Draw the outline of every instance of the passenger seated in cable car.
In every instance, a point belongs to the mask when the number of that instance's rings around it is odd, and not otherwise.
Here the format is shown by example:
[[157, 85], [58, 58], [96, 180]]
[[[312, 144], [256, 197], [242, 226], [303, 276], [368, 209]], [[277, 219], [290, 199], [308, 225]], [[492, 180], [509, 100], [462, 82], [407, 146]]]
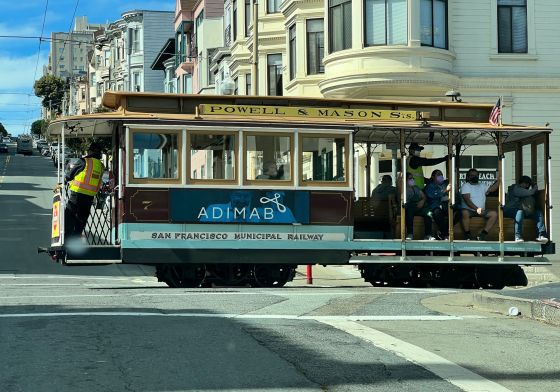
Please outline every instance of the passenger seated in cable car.
[[470, 217], [483, 217], [486, 221], [485, 226], [477, 236], [476, 239], [480, 241], [484, 241], [489, 232], [495, 224], [498, 218], [497, 211], [485, 209], [486, 203], [486, 197], [490, 193], [497, 191], [499, 188], [499, 181], [494, 182], [491, 186], [486, 185], [479, 182], [479, 174], [476, 168], [472, 168], [467, 172], [466, 181], [461, 187], [461, 193], [462, 199], [461, 203], [462, 217], [462, 223], [465, 240], [471, 240], [470, 225]]
[[424, 190], [427, 198], [427, 206], [432, 217], [438, 227], [438, 235], [439, 239], [449, 239], [448, 210], [449, 193], [451, 189], [451, 185], [445, 180], [442, 171], [436, 168], [432, 173], [429, 181]]
[[523, 221], [525, 217], [534, 219], [536, 223], [537, 237], [537, 241], [542, 242], [548, 242], [547, 232], [544, 222], [544, 217], [543, 213], [536, 205], [535, 195], [538, 190], [537, 185], [532, 183], [531, 177], [526, 176], [522, 176], [519, 180], [517, 184], [513, 184], [508, 187], [504, 209], [504, 216], [514, 219], [514, 233], [516, 242], [524, 242], [522, 235]]
[[407, 181], [406, 184], [406, 195], [405, 214], [406, 240], [413, 240], [414, 236], [413, 232], [414, 228], [414, 216], [422, 216], [424, 221], [424, 240], [436, 240], [431, 234], [432, 230], [432, 219], [429, 213], [429, 210], [426, 204], [427, 199], [424, 193], [416, 184], [412, 173], [407, 173], [406, 176]]
[[258, 175], [255, 179], [262, 180], [275, 180], [280, 179], [279, 174], [279, 170], [278, 170], [276, 162], [272, 161], [267, 161], [263, 166], [262, 174]]
[[383, 175], [382, 179], [380, 184], [375, 187], [372, 191], [371, 196], [372, 201], [388, 201], [392, 197], [396, 196], [397, 189], [392, 184], [392, 177], [389, 175]]

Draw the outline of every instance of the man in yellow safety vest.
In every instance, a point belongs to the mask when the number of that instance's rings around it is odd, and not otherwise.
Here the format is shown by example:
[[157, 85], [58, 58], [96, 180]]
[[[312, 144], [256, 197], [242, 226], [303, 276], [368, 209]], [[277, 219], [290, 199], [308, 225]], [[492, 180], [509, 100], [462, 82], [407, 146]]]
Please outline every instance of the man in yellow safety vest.
[[94, 141], [88, 149], [87, 155], [80, 159], [76, 164], [65, 176], [66, 183], [69, 183], [70, 195], [67, 201], [65, 212], [65, 238], [80, 236], [84, 229], [88, 220], [93, 200], [100, 188], [104, 169], [101, 160], [101, 146]]
[[444, 162], [448, 160], [448, 155], [441, 158], [434, 158], [432, 159], [421, 157], [420, 152], [425, 148], [414, 142], [409, 145], [408, 149], [411, 156], [407, 163], [407, 168], [406, 172], [412, 174], [416, 186], [423, 190], [425, 186], [425, 179], [423, 171], [423, 166], [430, 166], [438, 164]]

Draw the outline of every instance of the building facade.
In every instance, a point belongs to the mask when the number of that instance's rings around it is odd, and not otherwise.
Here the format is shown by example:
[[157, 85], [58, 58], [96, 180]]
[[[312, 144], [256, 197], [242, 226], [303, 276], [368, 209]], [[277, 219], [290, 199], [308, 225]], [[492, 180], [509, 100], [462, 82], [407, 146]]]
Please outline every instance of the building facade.
[[90, 54], [88, 67], [89, 81], [89, 99], [91, 111], [101, 107], [101, 100], [104, 92], [108, 90], [125, 91], [136, 91], [165, 92], [165, 75], [159, 70], [151, 67], [166, 42], [173, 37], [173, 12], [165, 11], [134, 10], [123, 13], [121, 19], [111, 23], [95, 37], [95, 46]]
[[[258, 75], [253, 75], [252, 0], [229, 0], [224, 2], [224, 23], [226, 36], [225, 49], [228, 53], [227, 66], [235, 83], [237, 94], [251, 94], [251, 79], [258, 79], [258, 95], [279, 95], [393, 99], [436, 101], [450, 100], [445, 93], [451, 89], [460, 92], [463, 102], [494, 103], [502, 95], [504, 123], [549, 125], [553, 128], [560, 128], [560, 115], [555, 109], [560, 103], [560, 68], [556, 66], [560, 53], [556, 37], [560, 36], [560, 26], [554, 22], [560, 11], [553, 0], [538, 1], [516, 0], [308, 0], [262, 1], [258, 3]], [[365, 169], [358, 172], [358, 194], [364, 197], [367, 181], [376, 184], [382, 174], [387, 174], [394, 152], [385, 146], [377, 146], [373, 153], [372, 178], [365, 179]], [[494, 172], [497, 159], [494, 145], [464, 152], [461, 167], [476, 166], [489, 173]], [[527, 144], [522, 157], [544, 162], [544, 150]], [[423, 152], [428, 157], [443, 156], [445, 152], [429, 147]], [[560, 156], [552, 159], [552, 172], [560, 171]], [[543, 181], [539, 170], [535, 173], [526, 173], [538, 183]], [[360, 167], [365, 167], [364, 149], [358, 149]], [[560, 143], [560, 137], [552, 136], [552, 149]], [[553, 181], [553, 195], [559, 195], [560, 187]], [[554, 215], [552, 221], [554, 226], [560, 225], [560, 216]], [[506, 172], [506, 181], [512, 181], [512, 175]], [[426, 168], [425, 176], [429, 176], [432, 168]], [[556, 242], [560, 236], [554, 235]]]

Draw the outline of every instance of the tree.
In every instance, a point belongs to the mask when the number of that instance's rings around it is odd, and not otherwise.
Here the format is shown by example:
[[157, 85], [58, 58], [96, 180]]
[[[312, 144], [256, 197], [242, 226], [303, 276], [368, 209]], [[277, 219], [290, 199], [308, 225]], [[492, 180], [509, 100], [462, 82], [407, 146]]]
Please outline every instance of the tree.
[[35, 95], [43, 98], [42, 102], [42, 106], [48, 108], [53, 112], [60, 114], [62, 113], [62, 105], [65, 92], [67, 88], [65, 80], [54, 75], [45, 75], [34, 82], [34, 89]]
[[2, 136], [6, 136], [8, 135], [8, 131], [6, 129], [3, 125], [4, 124], [0, 123], [0, 135]]
[[37, 120], [32, 123], [31, 128], [31, 134], [40, 136], [43, 135], [44, 131], [45, 131], [50, 121], [46, 120]]

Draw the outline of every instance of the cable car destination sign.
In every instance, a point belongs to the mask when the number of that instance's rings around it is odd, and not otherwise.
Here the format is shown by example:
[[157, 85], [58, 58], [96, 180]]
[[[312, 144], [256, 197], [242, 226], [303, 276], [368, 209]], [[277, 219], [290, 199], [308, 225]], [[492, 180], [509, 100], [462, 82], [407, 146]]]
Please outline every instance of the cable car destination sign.
[[283, 117], [316, 118], [332, 119], [335, 118], [341, 119], [364, 120], [399, 121], [415, 121], [420, 119], [420, 113], [416, 111], [384, 110], [380, 109], [356, 108], [341, 108], [297, 107], [273, 106], [248, 105], [199, 104], [199, 114], [204, 115], [226, 115], [249, 116], [262, 116]]

